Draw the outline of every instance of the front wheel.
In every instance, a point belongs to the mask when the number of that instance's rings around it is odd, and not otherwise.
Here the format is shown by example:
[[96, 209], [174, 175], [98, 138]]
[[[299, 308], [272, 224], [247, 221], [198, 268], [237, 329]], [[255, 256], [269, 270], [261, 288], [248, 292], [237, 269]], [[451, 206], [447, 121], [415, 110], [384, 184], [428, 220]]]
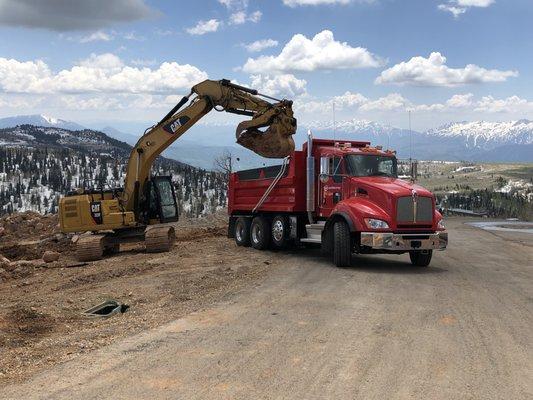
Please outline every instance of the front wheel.
[[253, 219], [251, 225], [250, 232], [250, 236], [252, 247], [259, 250], [264, 250], [268, 248], [270, 244], [271, 238], [271, 233], [270, 224], [267, 218], [262, 216], [258, 216]]
[[420, 250], [416, 251], [410, 251], [409, 254], [412, 265], [416, 266], [425, 267], [429, 265], [431, 261], [432, 257], [432, 250]]
[[349, 228], [347, 223], [343, 221], [339, 221], [334, 223], [333, 230], [333, 260], [335, 265], [340, 268], [345, 267], [349, 267], [351, 264], [351, 252], [352, 248], [351, 243], [351, 237]]

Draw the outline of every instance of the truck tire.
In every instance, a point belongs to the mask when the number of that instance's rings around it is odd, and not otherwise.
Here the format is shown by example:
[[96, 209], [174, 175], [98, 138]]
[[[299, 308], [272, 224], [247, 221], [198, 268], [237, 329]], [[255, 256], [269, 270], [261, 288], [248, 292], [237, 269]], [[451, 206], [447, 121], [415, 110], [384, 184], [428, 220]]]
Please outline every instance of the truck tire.
[[421, 251], [410, 251], [409, 254], [412, 265], [422, 267], [426, 267], [430, 264], [432, 257], [432, 250], [428, 250], [424, 253]]
[[276, 215], [272, 221], [271, 227], [272, 239], [272, 247], [275, 249], [282, 249], [286, 248], [290, 239], [290, 228], [289, 221], [287, 217], [283, 215]]
[[258, 216], [253, 219], [250, 228], [250, 238], [252, 247], [259, 250], [264, 250], [268, 248], [270, 244], [271, 240], [271, 231], [270, 224], [267, 218], [262, 216]]
[[332, 227], [328, 227], [322, 232], [321, 243], [321, 255], [324, 257], [331, 257], [333, 252], [333, 229]]
[[243, 247], [249, 247], [251, 243], [250, 240], [250, 218], [239, 217], [235, 223], [235, 227], [234, 236], [236, 244]]
[[334, 223], [333, 230], [333, 261], [336, 266], [340, 268], [347, 267], [351, 266], [351, 240], [350, 231], [348, 226], [346, 222], [342, 221], [339, 221]]

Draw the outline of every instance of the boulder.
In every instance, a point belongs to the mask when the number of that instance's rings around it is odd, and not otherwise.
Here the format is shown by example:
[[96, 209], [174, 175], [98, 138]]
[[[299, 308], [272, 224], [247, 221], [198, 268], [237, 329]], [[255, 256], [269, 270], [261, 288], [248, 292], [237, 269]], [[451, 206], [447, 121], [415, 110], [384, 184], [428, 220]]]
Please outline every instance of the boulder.
[[40, 231], [42, 231], [44, 228], [44, 224], [42, 222], [38, 222], [35, 226], [36, 229]]
[[60, 256], [60, 253], [53, 251], [48, 250], [47, 252], [46, 250], [42, 257], [43, 261], [44, 261], [47, 263], [58, 261]]
[[5, 228], [1, 226], [0, 227], [0, 237], [4, 235], [5, 233]]

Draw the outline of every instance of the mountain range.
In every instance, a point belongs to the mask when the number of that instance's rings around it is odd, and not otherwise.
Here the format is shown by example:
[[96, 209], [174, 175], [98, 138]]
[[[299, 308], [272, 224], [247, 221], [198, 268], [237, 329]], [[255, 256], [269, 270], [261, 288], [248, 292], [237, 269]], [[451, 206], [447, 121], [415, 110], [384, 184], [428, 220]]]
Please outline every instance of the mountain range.
[[[335, 137], [341, 140], [367, 140], [373, 144], [396, 150], [400, 158], [412, 157], [423, 160], [473, 161], [496, 162], [533, 162], [533, 121], [525, 120], [502, 122], [477, 121], [473, 122], [455, 122], [422, 132], [397, 128], [372, 121], [354, 120], [337, 121], [335, 125], [328, 122], [313, 122], [300, 126], [295, 137], [298, 148], [306, 138], [307, 128], [311, 129], [315, 137]], [[229, 152], [237, 160], [236, 167], [242, 169], [265, 164], [270, 164], [277, 160], [266, 160], [241, 147], [223, 139], [232, 137], [232, 127], [216, 126], [203, 126], [181, 138], [165, 151], [164, 156], [195, 166], [206, 169], [213, 169], [213, 159]], [[83, 142], [91, 146], [98, 146], [102, 140], [117, 140], [124, 144], [134, 145], [140, 135], [128, 134], [109, 126], [96, 130], [86, 129], [77, 123], [40, 115], [32, 115], [0, 119], [0, 128], [9, 126], [13, 127], [28, 124], [54, 129], [45, 131], [50, 137], [44, 137], [37, 127], [32, 128], [34, 139], [30, 139], [24, 136], [27, 132], [10, 131], [10, 136], [5, 133], [0, 133], [0, 142], [18, 141], [20, 145], [31, 145], [33, 140], [43, 145], [52, 140], [59, 144], [79, 145]]]

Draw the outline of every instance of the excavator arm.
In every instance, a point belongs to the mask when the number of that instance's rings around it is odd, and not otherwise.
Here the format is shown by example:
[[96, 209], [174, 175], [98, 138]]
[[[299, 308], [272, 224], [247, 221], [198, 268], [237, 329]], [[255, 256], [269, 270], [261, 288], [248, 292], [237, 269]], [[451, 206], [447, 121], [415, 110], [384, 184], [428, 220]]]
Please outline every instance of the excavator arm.
[[[122, 205], [126, 211], [137, 211], [139, 199], [153, 163], [160, 154], [204, 116], [212, 110], [222, 111], [252, 117], [250, 120], [242, 122], [236, 128], [236, 142], [264, 157], [271, 158], [284, 158], [294, 151], [294, 141], [292, 137], [296, 131], [296, 120], [293, 116], [292, 101], [280, 100], [259, 94], [256, 90], [234, 84], [227, 80], [214, 81], [207, 80], [194, 86], [189, 95], [184, 97], [160, 122], [148, 130], [139, 140], [131, 152], [128, 164], [124, 190], [121, 200]], [[276, 101], [271, 103], [263, 98]], [[267, 128], [263, 132], [259, 128]], [[186, 107], [178, 111], [188, 103]]]

